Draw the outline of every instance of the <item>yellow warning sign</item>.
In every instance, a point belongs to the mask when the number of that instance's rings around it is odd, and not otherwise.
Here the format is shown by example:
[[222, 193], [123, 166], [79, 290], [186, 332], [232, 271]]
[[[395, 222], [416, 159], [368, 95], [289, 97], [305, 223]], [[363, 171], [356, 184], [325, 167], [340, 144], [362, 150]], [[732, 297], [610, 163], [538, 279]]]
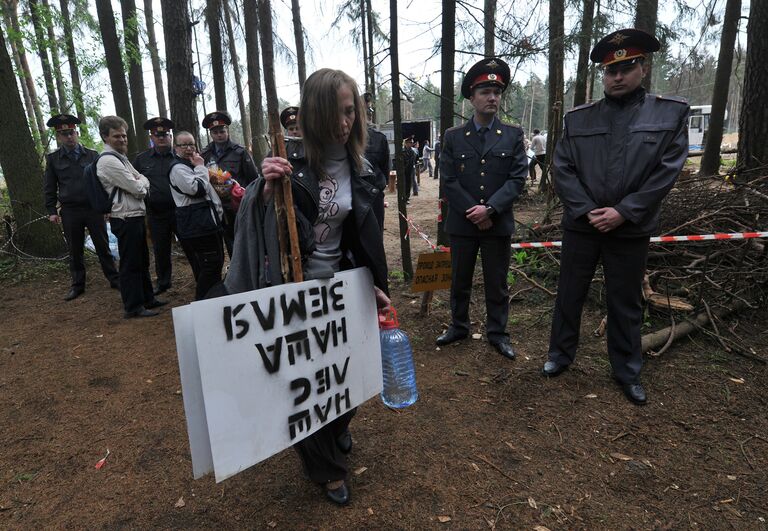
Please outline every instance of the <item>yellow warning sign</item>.
[[451, 257], [450, 252], [433, 252], [420, 254], [418, 258], [417, 266], [411, 288], [413, 292], [432, 291], [442, 289], [449, 289], [451, 284]]

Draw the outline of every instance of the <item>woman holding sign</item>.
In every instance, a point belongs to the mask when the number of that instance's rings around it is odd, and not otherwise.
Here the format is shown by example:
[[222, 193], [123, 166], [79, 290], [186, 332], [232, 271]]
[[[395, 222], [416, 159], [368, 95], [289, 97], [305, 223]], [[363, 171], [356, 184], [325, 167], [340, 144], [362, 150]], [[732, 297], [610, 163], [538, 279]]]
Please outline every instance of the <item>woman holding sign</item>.
[[[363, 155], [366, 145], [365, 108], [354, 80], [340, 70], [322, 69], [311, 75], [305, 82], [299, 114], [303, 139], [289, 140], [287, 146], [288, 159], [269, 157], [262, 162], [263, 178], [249, 187], [238, 214], [234, 256], [224, 285], [230, 294], [281, 283], [274, 211], [272, 200], [273, 188], [285, 175], [291, 178], [304, 272], [307, 279], [327, 278], [339, 271], [356, 267], [368, 267], [373, 277], [377, 306], [386, 312], [390, 302], [387, 296], [387, 268], [378, 212], [383, 212], [383, 190], [378, 187], [374, 171]], [[347, 454], [352, 450], [352, 440], [348, 427], [354, 413], [352, 409], [294, 446], [300, 456], [309, 479], [322, 486], [325, 497], [342, 506], [349, 502]]]

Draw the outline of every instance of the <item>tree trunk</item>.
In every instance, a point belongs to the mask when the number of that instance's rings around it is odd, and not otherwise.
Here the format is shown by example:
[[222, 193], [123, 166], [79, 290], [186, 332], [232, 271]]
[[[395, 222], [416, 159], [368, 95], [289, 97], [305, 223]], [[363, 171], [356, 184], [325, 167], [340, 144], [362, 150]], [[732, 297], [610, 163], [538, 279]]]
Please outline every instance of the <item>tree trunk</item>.
[[359, 0], [359, 9], [361, 25], [361, 40], [363, 55], [363, 66], [365, 82], [364, 83], [365, 91], [368, 91], [370, 84], [368, 64], [369, 61], [367, 41], [368, 37], [366, 27], [367, 29], [367, 18], [365, 14], [365, 0]]
[[43, 16], [42, 21], [45, 25], [48, 39], [47, 45], [50, 47], [53, 72], [57, 90], [59, 107], [62, 112], [70, 112], [66, 89], [61, 70], [61, 64], [59, 56], [58, 41], [54, 31], [53, 16], [47, 0], [42, 0], [42, 7], [40, 14]]
[[217, 110], [226, 111], [227, 107], [226, 88], [222, 45], [221, 22], [221, 0], [207, 0], [206, 7], [206, 18], [209, 32], [211, 52], [211, 64], [216, 105]]
[[127, 83], [124, 74], [120, 43], [118, 39], [114, 14], [110, 0], [96, 0], [96, 4], [99, 23], [104, 48], [116, 113], [128, 123], [128, 148], [129, 158], [133, 158], [137, 151], [137, 144]]
[[192, 33], [188, 11], [188, 0], [161, 0], [161, 9], [162, 13], [166, 54], [166, 69], [168, 80], [168, 91], [171, 119], [174, 123], [176, 130], [191, 132], [199, 146], [199, 132], [197, 114], [196, 98], [193, 88], [193, 70], [191, 38]]
[[238, 104], [240, 112], [243, 135], [243, 143], [249, 151], [251, 148], [251, 134], [250, 119], [245, 104], [242, 84], [242, 80], [236, 48], [235, 36], [234, 35], [231, 10], [229, 0], [223, 0], [226, 28], [228, 36], [230, 54], [236, 85]]
[[303, 28], [301, 20], [299, 0], [291, 0], [294, 36], [296, 47], [297, 62], [298, 66], [299, 85], [300, 91], [303, 90], [303, 86], [306, 80], [306, 70], [305, 49], [303, 35]]
[[60, 0], [60, 6], [66, 49], [67, 58], [69, 66], [72, 88], [72, 97], [77, 114], [81, 122], [80, 129], [82, 136], [89, 137], [86, 120], [86, 115], [81, 83], [80, 75], [74, 43], [71, 19], [69, 9], [69, 0]]
[[413, 270], [410, 245], [410, 241], [408, 237], [409, 227], [403, 216], [407, 217], [405, 163], [403, 155], [403, 142], [401, 112], [400, 102], [401, 98], [399, 79], [400, 74], [399, 67], [397, 0], [390, 0], [390, 47], [393, 123], [396, 160], [398, 199], [398, 211], [404, 215], [399, 217], [400, 241], [402, 263], [405, 280], [409, 281], [413, 276]]
[[581, 30], [578, 38], [579, 46], [579, 54], [574, 93], [574, 107], [584, 104], [587, 99], [587, 83], [589, 75], [589, 55], [592, 41], [595, 0], [584, 0], [584, 6], [581, 24]]
[[548, 81], [549, 95], [549, 107], [547, 145], [547, 154], [546, 169], [542, 173], [540, 184], [540, 189], [550, 195], [554, 192], [550, 180], [550, 168], [558, 140], [562, 133], [564, 78], [563, 68], [564, 56], [564, 0], [550, 0], [549, 9], [549, 77]]
[[41, 8], [37, 0], [28, 0], [31, 20], [34, 30], [38, 55], [41, 62], [48, 100], [51, 114], [55, 114], [59, 112], [59, 106], [55, 91], [55, 87], [50, 63], [47, 50], [45, 33], [41, 19]]
[[[369, 60], [368, 69], [368, 76], [370, 85], [368, 89], [372, 96], [373, 101], [376, 101], [376, 87], [375, 64], [373, 46], [373, 20], [371, 0], [366, 0], [366, 9], [365, 14], [367, 21], [368, 43], [368, 47], [369, 51], [368, 56]], [[376, 107], [374, 104], [374, 114], [373, 119], [376, 123], [376, 116], [375, 111]]]
[[[655, 37], [657, 22], [658, 4], [658, 0], [638, 0], [636, 7], [635, 20], [635, 28], [645, 31]], [[649, 55], [645, 62], [648, 68], [648, 72], [642, 82], [642, 86], [650, 93], [652, 85], [652, 55]]]
[[741, 0], [727, 0], [722, 30], [718, 62], [713, 91], [711, 113], [705, 148], [701, 161], [700, 172], [702, 176], [714, 175], [719, 172], [720, 164], [720, 146], [722, 141], [725, 112], [727, 104], [732, 66], [734, 44], [736, 39], [741, 9]]
[[751, 2], [747, 32], [747, 57], [746, 57], [739, 128], [738, 165], [745, 170], [752, 170], [768, 164], [768, 106], [765, 102], [765, 89], [768, 85], [768, 38], [765, 33], [768, 26], [768, 2], [761, 0]]
[[18, 231], [14, 240], [15, 245], [24, 253], [39, 257], [53, 257], [62, 253], [64, 249], [62, 236], [58, 227], [44, 219], [35, 222], [45, 210], [42, 191], [43, 185], [43, 171], [16, 84], [17, 78], [6, 48], [5, 32], [0, 32], [0, 106], [3, 110], [3, 127], [14, 134], [0, 135], [0, 163], [7, 185], [16, 226]]
[[160, 117], [168, 117], [168, 111], [166, 103], [161, 68], [154, 25], [155, 24], [153, 12], [152, 0], [144, 0], [144, 9], [149, 51], [153, 70], [153, 74], [156, 96], [158, 103], [158, 112]]
[[[445, 131], [453, 126], [454, 118], [454, 95], [455, 85], [454, 81], [455, 45], [455, 3], [451, 0], [442, 0], [442, 7], [441, 70], [440, 132], [441, 146]], [[443, 182], [443, 173], [440, 172], [439, 188], [440, 208], [441, 213], [437, 228], [437, 244], [446, 246], [450, 245], [449, 238], [444, 228], [448, 210], [448, 206], [445, 196]]]
[[24, 46], [21, 29], [19, 24], [17, 11], [18, 5], [18, 0], [3, 0], [4, 16], [6, 23], [6, 27], [13, 28], [14, 34], [18, 37], [11, 40], [11, 45], [16, 47], [20, 65], [20, 73], [23, 77], [23, 82], [26, 86], [28, 91], [33, 112], [36, 118], [37, 128], [41, 144], [46, 137], [46, 128], [36, 90], [34, 81], [29, 64]]
[[246, 46], [246, 57], [249, 82], [249, 105], [252, 136], [251, 140], [253, 157], [257, 164], [266, 156], [266, 149], [264, 119], [264, 112], [261, 85], [261, 66], [258, 23], [258, 9], [257, 0], [244, 0], [244, 26]]
[[129, 84], [137, 142], [139, 151], [146, 149], [149, 145], [148, 131], [144, 130], [143, 125], [147, 120], [147, 107], [142, 66], [141, 51], [139, 44], [139, 28], [135, 0], [121, 0], [121, 8], [123, 23], [126, 54], [129, 69], [128, 74]]
[[495, 28], [496, 0], [484, 0], [484, 53], [485, 57], [491, 57], [495, 56]]
[[[35, 114], [35, 108], [32, 101], [28, 85], [25, 81], [24, 71], [22, 65], [19, 55], [19, 48], [15, 39], [9, 37], [8, 41], [10, 46], [12, 61], [15, 68], [16, 74], [19, 79], [22, 91], [26, 114], [30, 130], [31, 130], [37, 147], [41, 149], [41, 138], [44, 131], [39, 128], [39, 122]], [[4, 24], [6, 28], [12, 28], [9, 17], [7, 15], [5, 4], [0, 7], [2, 11]]]

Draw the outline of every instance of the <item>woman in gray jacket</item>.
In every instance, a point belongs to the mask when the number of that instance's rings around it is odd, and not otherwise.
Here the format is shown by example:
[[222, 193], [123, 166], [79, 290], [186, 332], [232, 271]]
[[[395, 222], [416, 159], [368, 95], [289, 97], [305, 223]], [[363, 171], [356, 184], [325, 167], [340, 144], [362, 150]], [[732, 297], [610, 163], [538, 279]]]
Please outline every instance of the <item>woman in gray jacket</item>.
[[192, 268], [196, 283], [196, 300], [202, 300], [210, 288], [221, 280], [221, 272], [224, 260], [222, 241], [222, 222], [223, 210], [221, 201], [209, 181], [208, 170], [201, 155], [197, 152], [194, 138], [189, 132], [178, 132], [175, 137], [175, 149], [177, 160], [172, 163], [170, 173], [171, 192], [176, 206], [177, 232], [183, 248]]

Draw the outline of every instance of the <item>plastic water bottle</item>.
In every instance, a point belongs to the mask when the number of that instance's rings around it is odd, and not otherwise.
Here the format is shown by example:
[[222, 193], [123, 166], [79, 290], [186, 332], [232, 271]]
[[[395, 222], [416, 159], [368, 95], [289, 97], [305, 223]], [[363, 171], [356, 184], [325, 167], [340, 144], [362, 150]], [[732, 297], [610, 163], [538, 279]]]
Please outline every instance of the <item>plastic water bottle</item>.
[[399, 329], [396, 311], [392, 307], [391, 314], [379, 314], [380, 338], [382, 357], [383, 387], [381, 398], [385, 405], [392, 408], [405, 408], [416, 402], [418, 398], [412, 348], [407, 335]]

